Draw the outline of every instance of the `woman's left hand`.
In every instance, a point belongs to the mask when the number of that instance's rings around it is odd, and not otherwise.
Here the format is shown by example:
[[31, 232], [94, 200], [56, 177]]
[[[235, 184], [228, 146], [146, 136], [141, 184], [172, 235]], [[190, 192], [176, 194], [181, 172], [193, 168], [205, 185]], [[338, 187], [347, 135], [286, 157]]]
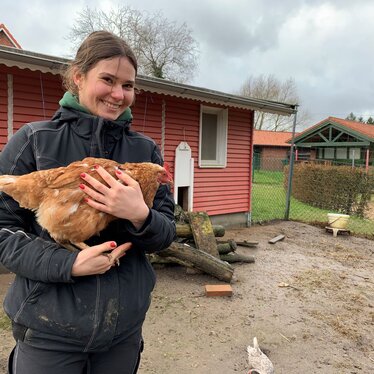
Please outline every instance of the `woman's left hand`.
[[96, 179], [87, 174], [82, 174], [81, 177], [88, 185], [81, 184], [80, 188], [88, 197], [86, 200], [87, 204], [98, 210], [112, 215], [118, 218], [126, 219], [132, 222], [136, 229], [140, 229], [144, 223], [149, 213], [149, 209], [145, 203], [139, 183], [125, 173], [117, 169], [116, 173], [118, 180], [114, 178], [104, 169], [99, 165], [96, 170], [106, 183], [106, 184], [100, 182]]

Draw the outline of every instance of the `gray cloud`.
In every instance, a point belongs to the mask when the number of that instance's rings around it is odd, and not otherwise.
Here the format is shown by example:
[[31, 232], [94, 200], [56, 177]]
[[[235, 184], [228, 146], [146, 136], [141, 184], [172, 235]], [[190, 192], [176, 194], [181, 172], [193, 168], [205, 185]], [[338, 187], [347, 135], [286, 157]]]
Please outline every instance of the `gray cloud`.
[[[374, 76], [372, 67], [374, 38], [371, 25], [374, 13], [374, 3], [369, 0], [358, 0], [354, 2], [346, 0], [305, 0], [301, 1], [283, 0], [193, 0], [176, 2], [172, 0], [130, 0], [125, 3], [138, 9], [150, 11], [163, 10], [166, 17], [179, 23], [185, 22], [192, 30], [201, 50], [199, 69], [191, 84], [227, 92], [236, 92], [249, 75], [272, 74], [282, 80], [294, 78], [303, 107], [311, 114], [314, 122], [331, 115], [343, 117], [352, 111], [357, 115], [374, 115], [374, 109], [372, 104]], [[67, 0], [59, 3], [42, 0], [30, 2], [4, 0], [2, 4], [2, 21], [7, 26], [24, 49], [64, 57], [70, 54], [70, 45], [66, 38], [77, 14], [87, 4], [91, 7], [109, 6], [111, 1], [99, 1]]]

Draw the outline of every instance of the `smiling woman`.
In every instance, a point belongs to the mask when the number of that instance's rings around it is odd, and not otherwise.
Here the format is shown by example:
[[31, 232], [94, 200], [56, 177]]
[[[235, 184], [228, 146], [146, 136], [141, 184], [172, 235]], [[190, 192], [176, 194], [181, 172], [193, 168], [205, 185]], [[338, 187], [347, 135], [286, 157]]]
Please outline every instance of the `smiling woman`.
[[[150, 295], [155, 284], [155, 274], [145, 254], [167, 248], [175, 237], [174, 204], [169, 187], [155, 182], [151, 200], [142, 194], [142, 185], [134, 174], [128, 174], [118, 169], [111, 174], [97, 163], [76, 174], [67, 172], [66, 166], [89, 157], [103, 159], [116, 165], [131, 162], [138, 166], [146, 162], [157, 169], [162, 169], [163, 160], [158, 147], [152, 139], [130, 130], [132, 118], [130, 107], [134, 101], [137, 63], [133, 53], [124, 40], [106, 31], [98, 31], [89, 35], [83, 42], [65, 74], [64, 81], [67, 90], [60, 102], [60, 107], [51, 120], [29, 123], [16, 132], [0, 154], [0, 174], [5, 175], [8, 183], [15, 174], [21, 178], [43, 172], [52, 186], [51, 195], [56, 199], [42, 203], [51, 222], [58, 222], [58, 210], [63, 218], [56, 230], [60, 235], [64, 226], [72, 228], [66, 239], [71, 240], [75, 234], [84, 232], [87, 224], [93, 224], [93, 230], [88, 233], [81, 251], [72, 253], [66, 250], [52, 232], [44, 229], [37, 205], [27, 211], [28, 204], [21, 202], [9, 192], [2, 194], [0, 202], [0, 263], [16, 275], [14, 284], [10, 287], [4, 302], [4, 309], [12, 322], [13, 333], [17, 342], [9, 361], [10, 374], [85, 374], [89, 373], [136, 374], [143, 345], [142, 327], [150, 302]], [[24, 184], [21, 193], [29, 203], [47, 192], [40, 181]], [[87, 213], [88, 209], [98, 217], [113, 217], [97, 235], [98, 226]], [[71, 189], [63, 198], [62, 189], [58, 184], [63, 181]], [[100, 178], [90, 177], [90, 171], [96, 171]]]

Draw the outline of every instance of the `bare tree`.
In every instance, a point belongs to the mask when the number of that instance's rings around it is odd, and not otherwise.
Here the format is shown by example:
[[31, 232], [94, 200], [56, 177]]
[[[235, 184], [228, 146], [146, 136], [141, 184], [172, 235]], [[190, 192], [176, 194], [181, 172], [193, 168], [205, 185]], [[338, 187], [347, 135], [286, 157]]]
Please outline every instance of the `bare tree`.
[[[272, 75], [265, 76], [261, 75], [256, 77], [252, 76], [246, 80], [239, 90], [239, 94], [243, 96], [291, 104], [300, 104], [300, 99], [298, 98], [296, 84], [292, 78], [282, 82]], [[293, 124], [293, 118], [274, 114], [257, 111], [255, 114], [255, 128], [259, 130], [287, 131], [291, 129]], [[298, 128], [309, 125], [310, 117], [306, 111], [300, 110], [297, 117], [298, 121]]]
[[139, 64], [139, 73], [172, 80], [179, 82], [185, 82], [191, 79], [197, 67], [198, 52], [198, 42], [192, 37], [192, 32], [185, 23], [179, 25], [166, 19], [160, 11], [154, 13], [142, 12], [127, 6], [120, 6], [107, 12], [98, 9], [84, 8], [79, 14], [67, 38], [73, 41], [75, 48], [90, 33], [97, 30], [106, 30], [112, 32], [127, 41], [136, 54]]

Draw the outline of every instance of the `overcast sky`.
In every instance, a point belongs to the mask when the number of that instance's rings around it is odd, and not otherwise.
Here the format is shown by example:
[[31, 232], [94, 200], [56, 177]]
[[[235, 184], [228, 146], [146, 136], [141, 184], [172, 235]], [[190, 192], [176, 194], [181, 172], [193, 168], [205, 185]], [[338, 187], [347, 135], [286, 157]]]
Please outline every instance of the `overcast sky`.
[[105, 1], [62, 0], [57, 2], [46, 0], [1, 0], [0, 23], [4, 23], [23, 49], [67, 58], [71, 50], [67, 36], [79, 11], [86, 7], [105, 9], [119, 5], [129, 5], [139, 10], [155, 11], [161, 9], [167, 19], [180, 23], [185, 22], [192, 29], [194, 38], [198, 41], [200, 49], [199, 69], [189, 84], [230, 93], [236, 93], [245, 80], [251, 76], [272, 75], [283, 81], [291, 77], [295, 80], [301, 105], [311, 116], [311, 125], [329, 116], [345, 118], [350, 112], [362, 117], [374, 116], [374, 0], [368, 0], [223, 0], [129, 0], [125, 2]]

